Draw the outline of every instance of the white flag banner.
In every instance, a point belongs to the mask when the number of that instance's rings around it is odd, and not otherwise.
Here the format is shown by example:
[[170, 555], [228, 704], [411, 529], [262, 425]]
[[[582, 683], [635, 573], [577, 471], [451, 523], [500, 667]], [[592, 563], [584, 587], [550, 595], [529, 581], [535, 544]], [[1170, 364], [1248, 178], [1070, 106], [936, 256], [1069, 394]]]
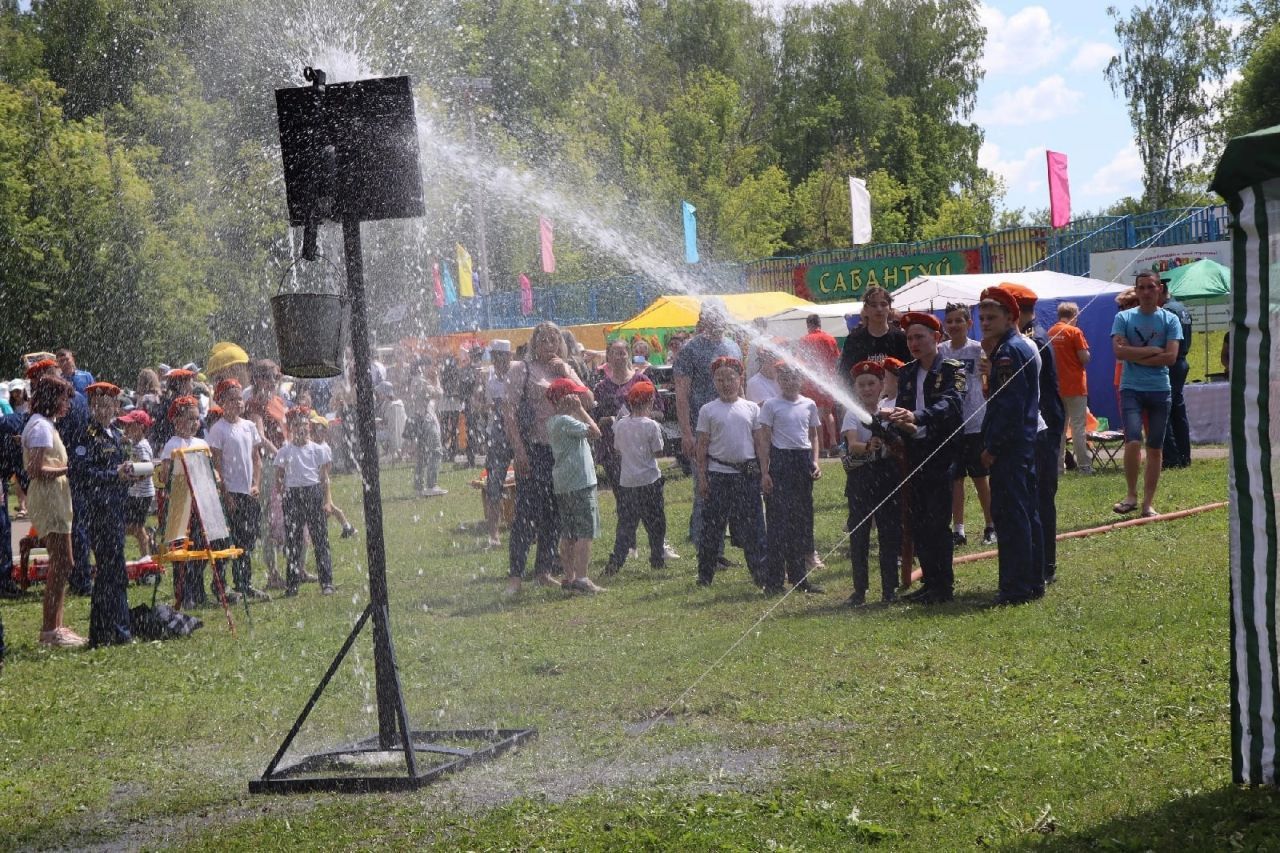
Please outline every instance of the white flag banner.
[[864, 180], [849, 176], [849, 183], [851, 214], [852, 241], [854, 245], [870, 243], [872, 239], [871, 208], [870, 196]]

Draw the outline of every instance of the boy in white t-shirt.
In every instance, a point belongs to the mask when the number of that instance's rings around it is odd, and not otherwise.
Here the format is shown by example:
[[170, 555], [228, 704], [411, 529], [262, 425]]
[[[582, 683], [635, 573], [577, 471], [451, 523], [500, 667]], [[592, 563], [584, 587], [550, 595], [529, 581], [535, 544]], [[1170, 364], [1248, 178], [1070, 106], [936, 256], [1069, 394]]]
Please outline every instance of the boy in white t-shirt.
[[774, 368], [782, 395], [766, 400], [760, 409], [759, 420], [763, 437], [760, 459], [761, 487], [765, 497], [768, 567], [767, 588], [780, 588], [785, 578], [803, 592], [822, 593], [823, 589], [807, 579], [806, 561], [814, 552], [813, 482], [822, 475], [818, 462], [820, 417], [815, 401], [800, 394], [804, 378], [796, 368], [778, 361]]
[[322, 595], [334, 594], [331, 557], [327, 529], [327, 515], [332, 507], [329, 473], [332, 460], [329, 446], [311, 441], [309, 428], [310, 408], [295, 405], [286, 415], [290, 439], [276, 454], [277, 487], [283, 490], [283, 507], [285, 526], [285, 547], [287, 566], [285, 596], [296, 596], [303, 572], [303, 531], [307, 531], [314, 549]]
[[[149, 475], [134, 480], [129, 487], [125, 508], [126, 533], [136, 539], [142, 560], [147, 560], [154, 551], [155, 546], [147, 527], [156, 492], [153, 476]], [[136, 466], [152, 465], [154, 453], [146, 436], [153, 424], [152, 418], [143, 408], [137, 408], [117, 419], [123, 430], [128, 446], [128, 457]]]
[[651, 418], [655, 393], [654, 384], [639, 381], [626, 392], [626, 404], [629, 414], [616, 420], [614, 426], [614, 444], [620, 458], [620, 473], [617, 494], [617, 522], [614, 547], [604, 571], [606, 575], [613, 575], [621, 568], [628, 554], [635, 547], [638, 524], [643, 523], [648, 537], [651, 569], [665, 569], [665, 542], [666, 528], [664, 482], [657, 460], [663, 449], [663, 436], [659, 424]]
[[964, 423], [960, 446], [952, 471], [953, 485], [953, 546], [958, 547], [967, 543], [964, 522], [965, 491], [963, 482], [966, 476], [972, 479], [983, 512], [985, 524], [983, 544], [993, 544], [996, 540], [991, 508], [991, 495], [988, 470], [982, 463], [982, 409], [985, 402], [979, 365], [983, 357], [982, 343], [969, 337], [973, 322], [969, 306], [957, 302], [946, 305], [943, 327], [949, 339], [938, 345], [939, 357], [957, 360], [963, 365], [967, 382], [962, 414]]
[[[850, 524], [850, 551], [854, 589], [846, 604], [857, 607], [865, 604], [869, 583], [869, 557], [871, 525], [876, 524], [879, 540], [879, 563], [883, 602], [895, 601], [898, 582], [898, 565], [902, 543], [902, 511], [897, 489], [902, 480], [900, 463], [883, 440], [860, 421], [856, 412], [851, 409], [846, 412], [842, 429], [848, 453], [845, 458]], [[865, 360], [854, 365], [851, 370], [857, 402], [867, 414], [875, 415], [878, 411], [894, 407], [894, 400], [883, 398], [885, 367], [879, 362]]]
[[739, 396], [744, 372], [742, 362], [737, 358], [722, 356], [712, 361], [711, 370], [718, 398], [703, 405], [697, 415], [695, 457], [696, 488], [704, 503], [703, 521], [698, 545], [698, 585], [708, 587], [713, 581], [727, 524], [733, 538], [743, 549], [753, 581], [771, 593], [781, 593], [782, 586], [768, 583], [765, 561], [765, 520], [761, 502], [759, 456], [763, 451], [764, 436], [759, 423], [759, 406]]
[[781, 391], [777, 378], [777, 365], [780, 363], [774, 353], [762, 347], [759, 351], [758, 371], [747, 380], [744, 395], [747, 399], [761, 406], [768, 400], [780, 395]]
[[[242, 386], [235, 378], [226, 378], [217, 384], [213, 398], [222, 411], [221, 419], [212, 425], [207, 432], [207, 440], [212, 452], [214, 467], [220, 478], [220, 489], [232, 540], [244, 553], [232, 561], [234, 593], [228, 593], [228, 600], [233, 603], [244, 597], [252, 601], [270, 601], [269, 595], [251, 586], [252, 567], [251, 554], [255, 547], [260, 520], [261, 452], [263, 441], [254, 422], [241, 417], [244, 407]], [[215, 570], [222, 577], [223, 569], [220, 561]]]
[[[178, 450], [197, 450], [210, 448], [205, 440], [195, 436], [201, 425], [200, 404], [197, 398], [188, 395], [179, 397], [172, 402], [167, 412], [173, 431], [161, 450], [159, 480], [167, 490], [174, 465], [174, 452]], [[174, 563], [174, 581], [175, 599], [181, 608], [205, 606], [207, 599], [204, 584], [204, 561], [199, 561]], [[195, 548], [203, 548], [205, 544], [196, 513], [192, 511], [187, 535]]]

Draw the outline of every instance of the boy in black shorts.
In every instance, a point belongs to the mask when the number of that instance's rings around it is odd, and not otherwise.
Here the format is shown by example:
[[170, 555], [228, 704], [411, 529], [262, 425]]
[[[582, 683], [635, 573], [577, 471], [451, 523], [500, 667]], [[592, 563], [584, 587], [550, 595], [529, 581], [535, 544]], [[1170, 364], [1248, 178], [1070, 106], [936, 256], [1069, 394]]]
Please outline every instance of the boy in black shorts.
[[981, 342], [970, 338], [973, 322], [969, 305], [952, 303], [946, 306], [943, 328], [948, 338], [939, 345], [938, 352], [941, 357], [961, 362], [966, 376], [966, 392], [963, 402], [964, 433], [957, 439], [959, 445], [952, 471], [953, 485], [952, 513], [953, 517], [953, 547], [959, 547], [967, 543], [964, 524], [965, 491], [964, 482], [966, 476], [972, 479], [982, 510], [985, 524], [982, 543], [989, 546], [997, 541], [991, 509], [991, 495], [988, 470], [982, 463], [982, 408], [985, 400], [979, 368], [984, 355]]

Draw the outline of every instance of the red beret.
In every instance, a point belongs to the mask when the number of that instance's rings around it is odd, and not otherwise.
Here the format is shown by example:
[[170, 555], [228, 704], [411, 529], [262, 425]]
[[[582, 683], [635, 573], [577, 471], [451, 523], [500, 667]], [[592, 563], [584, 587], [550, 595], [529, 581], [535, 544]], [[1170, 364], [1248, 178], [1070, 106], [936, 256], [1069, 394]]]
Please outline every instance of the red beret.
[[171, 370], [165, 375], [166, 382], [171, 382], [194, 378], [195, 374], [189, 370], [179, 368]]
[[885, 374], [885, 365], [879, 362], [868, 360], [864, 360], [855, 364], [851, 369], [851, 375], [855, 378], [862, 375], [871, 374], [882, 380]]
[[730, 356], [720, 356], [713, 360], [711, 367], [711, 372], [714, 373], [723, 367], [730, 367], [736, 370], [740, 374], [744, 373], [744, 368], [742, 362], [737, 358]]
[[233, 378], [225, 378], [217, 383], [214, 394], [214, 399], [221, 399], [226, 392], [235, 390], [234, 391], [238, 392], [242, 391], [242, 386], [240, 382]]
[[896, 376], [905, 363], [902, 361], [894, 357], [886, 357], [882, 363], [884, 369], [887, 373], [891, 373]]
[[27, 369], [25, 374], [25, 378], [30, 381], [35, 379], [50, 369], [57, 369], [57, 364], [55, 360], [51, 359], [42, 359], [31, 364]]
[[626, 402], [630, 405], [636, 405], [649, 402], [653, 400], [656, 392], [655, 386], [649, 382], [637, 382], [626, 392]]
[[590, 392], [588, 388], [572, 379], [564, 376], [551, 382], [546, 391], [546, 398], [553, 404], [572, 394], [578, 394]]
[[1020, 313], [1017, 298], [1009, 290], [1007, 284], [985, 288], [980, 295], [980, 301], [993, 301], [1003, 306], [1013, 319], [1017, 319]]
[[121, 393], [121, 389], [113, 384], [106, 382], [96, 382], [87, 386], [85, 390], [86, 396], [102, 395], [117, 396]]
[[999, 287], [1012, 295], [1020, 309], [1032, 307], [1037, 303], [1038, 297], [1036, 293], [1026, 286], [1017, 283], [1009, 282], [1002, 282]]
[[198, 414], [199, 402], [194, 396], [185, 395], [177, 398], [173, 401], [168, 409], [167, 414], [169, 421], [175, 420], [179, 413], [186, 408], [192, 408], [196, 409]]
[[900, 322], [901, 328], [905, 331], [912, 325], [919, 324], [924, 325], [934, 331], [941, 332], [942, 328], [940, 321], [933, 314], [926, 312], [918, 312], [912, 311], [903, 315]]
[[145, 428], [151, 428], [153, 421], [149, 414], [144, 410], [140, 408], [136, 408], [131, 411], [121, 416], [116, 419], [118, 423], [127, 424], [138, 424]]

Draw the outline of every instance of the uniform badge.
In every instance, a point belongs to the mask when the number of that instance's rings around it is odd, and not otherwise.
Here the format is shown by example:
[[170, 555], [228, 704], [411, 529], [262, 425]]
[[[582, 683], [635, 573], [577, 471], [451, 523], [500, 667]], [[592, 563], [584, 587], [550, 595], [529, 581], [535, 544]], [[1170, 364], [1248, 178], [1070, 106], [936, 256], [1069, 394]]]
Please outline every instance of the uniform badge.
[[87, 449], [84, 445], [80, 445], [75, 448], [75, 454], [80, 457], [83, 457], [87, 455]]

